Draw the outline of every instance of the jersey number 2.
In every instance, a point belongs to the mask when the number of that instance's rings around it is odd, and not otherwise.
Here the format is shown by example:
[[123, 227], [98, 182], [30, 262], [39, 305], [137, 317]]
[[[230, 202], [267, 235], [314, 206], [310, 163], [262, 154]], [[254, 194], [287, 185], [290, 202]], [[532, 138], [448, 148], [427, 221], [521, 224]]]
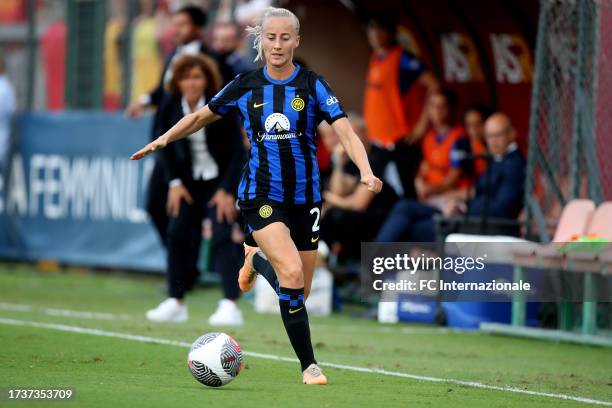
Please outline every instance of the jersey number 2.
[[312, 232], [316, 232], [319, 231], [320, 210], [318, 207], [314, 207], [310, 210], [310, 214], [316, 214], [316, 218], [313, 224], [312, 228]]

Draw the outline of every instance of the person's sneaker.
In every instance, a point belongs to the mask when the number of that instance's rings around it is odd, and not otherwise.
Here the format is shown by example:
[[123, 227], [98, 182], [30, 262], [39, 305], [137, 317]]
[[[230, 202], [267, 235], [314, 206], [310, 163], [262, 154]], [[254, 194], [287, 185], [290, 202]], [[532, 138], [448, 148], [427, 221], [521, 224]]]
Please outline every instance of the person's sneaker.
[[253, 266], [252, 259], [253, 255], [259, 251], [259, 247], [254, 247], [243, 244], [245, 253], [245, 259], [244, 263], [242, 267], [239, 271], [238, 281], [241, 292], [246, 292], [250, 291], [253, 287], [255, 283], [257, 277], [257, 273]]
[[313, 363], [307, 369], [303, 371], [303, 383], [309, 385], [324, 385], [328, 384], [327, 378], [322, 372], [318, 365]]
[[178, 300], [174, 298], [168, 298], [162, 302], [155, 308], [147, 311], [146, 314], [147, 319], [156, 322], [173, 322], [178, 323], [188, 321], [188, 315], [187, 306], [178, 302]]
[[241, 312], [237, 305], [232, 301], [227, 299], [223, 299], [219, 301], [217, 309], [209, 318], [208, 323], [214, 326], [221, 326], [225, 325], [232, 326], [239, 326], [243, 324], [243, 317]]

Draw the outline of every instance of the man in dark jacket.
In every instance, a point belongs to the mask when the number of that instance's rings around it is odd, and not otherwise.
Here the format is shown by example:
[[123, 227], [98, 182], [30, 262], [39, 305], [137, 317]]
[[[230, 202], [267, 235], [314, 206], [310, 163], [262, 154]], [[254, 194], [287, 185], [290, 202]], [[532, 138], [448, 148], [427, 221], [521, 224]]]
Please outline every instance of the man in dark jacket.
[[233, 23], [219, 23], [214, 26], [213, 33], [212, 48], [219, 56], [230, 70], [228, 73], [220, 72], [224, 77], [233, 76], [256, 69], [258, 67], [238, 52], [240, 44], [240, 31], [237, 25]]
[[469, 202], [468, 215], [480, 216], [485, 212], [485, 216], [516, 219], [523, 207], [524, 191], [524, 185], [526, 174], [526, 162], [519, 150], [515, 141], [516, 133], [508, 116], [502, 113], [495, 113], [485, 122], [485, 138], [488, 150], [493, 159], [487, 169], [477, 181], [475, 197]]
[[[479, 178], [477, 182], [475, 195], [467, 204], [459, 202], [450, 203], [448, 207], [444, 209], [443, 214], [449, 216], [467, 212], [470, 215], [516, 219], [522, 209], [524, 197], [524, 185], [526, 174], [526, 162], [518, 149], [515, 141], [516, 132], [508, 116], [499, 112], [490, 116], [485, 125], [485, 138], [489, 154], [492, 159], [487, 169]], [[381, 242], [407, 241], [412, 242], [430, 242], [435, 240], [434, 222], [433, 217], [441, 211], [413, 200], [403, 199], [394, 206], [385, 222], [378, 233], [376, 241]]]

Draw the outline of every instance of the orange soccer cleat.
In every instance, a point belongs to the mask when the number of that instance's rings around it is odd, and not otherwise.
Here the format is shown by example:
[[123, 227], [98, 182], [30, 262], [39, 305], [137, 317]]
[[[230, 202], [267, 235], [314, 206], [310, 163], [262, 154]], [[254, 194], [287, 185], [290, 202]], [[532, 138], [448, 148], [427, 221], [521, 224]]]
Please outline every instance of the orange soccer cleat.
[[309, 385], [325, 385], [329, 383], [326, 377], [322, 372], [322, 371], [317, 365], [313, 363], [307, 369], [303, 371], [303, 383]]
[[243, 244], [245, 252], [245, 259], [244, 263], [242, 267], [239, 271], [238, 282], [241, 292], [246, 292], [250, 291], [253, 287], [255, 283], [257, 276], [257, 272], [254, 268], [252, 263], [252, 259], [253, 255], [259, 251], [259, 247], [254, 247]]

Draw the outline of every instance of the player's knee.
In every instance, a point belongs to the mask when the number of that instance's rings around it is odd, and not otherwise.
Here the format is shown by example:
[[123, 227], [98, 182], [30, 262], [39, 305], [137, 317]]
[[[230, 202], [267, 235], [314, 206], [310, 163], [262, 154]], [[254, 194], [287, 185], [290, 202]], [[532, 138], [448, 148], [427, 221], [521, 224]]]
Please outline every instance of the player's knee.
[[290, 287], [295, 288], [303, 287], [304, 284], [303, 279], [302, 265], [300, 259], [294, 261], [281, 264], [278, 269], [279, 279], [282, 286]]

